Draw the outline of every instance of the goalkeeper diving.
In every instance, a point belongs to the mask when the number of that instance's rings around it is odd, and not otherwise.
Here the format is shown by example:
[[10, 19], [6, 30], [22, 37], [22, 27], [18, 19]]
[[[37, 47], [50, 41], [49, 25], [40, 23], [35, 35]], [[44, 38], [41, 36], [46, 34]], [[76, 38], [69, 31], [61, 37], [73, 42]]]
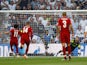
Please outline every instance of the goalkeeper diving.
[[[75, 48], [78, 48], [76, 47], [80, 48], [80, 44], [79, 46], [80, 43], [79, 38], [77, 35], [72, 41], [71, 39], [71, 45], [70, 43], [71, 48], [71, 52], [73, 52]], [[61, 50], [57, 52], [56, 56], [60, 53], [64, 51], [62, 50]], [[68, 51], [67, 44], [66, 46], [66, 51]]]

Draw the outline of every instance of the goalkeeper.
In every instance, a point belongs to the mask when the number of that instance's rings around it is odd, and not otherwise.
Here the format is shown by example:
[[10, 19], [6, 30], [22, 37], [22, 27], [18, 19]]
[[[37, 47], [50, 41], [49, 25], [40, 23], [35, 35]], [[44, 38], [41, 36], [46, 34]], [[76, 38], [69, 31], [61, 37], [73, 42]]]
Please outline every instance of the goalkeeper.
[[[74, 49], [78, 47], [79, 48], [80, 48], [79, 43], [80, 45], [79, 38], [77, 35], [76, 38], [74, 38], [71, 42], [70, 47], [71, 45], [71, 52], [75, 50]], [[58, 52], [56, 56], [63, 51], [61, 50], [59, 51]], [[66, 52], [68, 50], [67, 46], [66, 48]]]

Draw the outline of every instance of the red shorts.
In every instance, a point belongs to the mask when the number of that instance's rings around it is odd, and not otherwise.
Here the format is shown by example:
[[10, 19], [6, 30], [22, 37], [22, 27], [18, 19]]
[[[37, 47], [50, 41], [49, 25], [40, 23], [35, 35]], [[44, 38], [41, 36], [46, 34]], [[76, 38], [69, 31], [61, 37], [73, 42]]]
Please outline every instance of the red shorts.
[[30, 44], [30, 42], [29, 38], [25, 37], [21, 37], [21, 44], [24, 44], [22, 45], [26, 44]]
[[60, 33], [60, 39], [61, 43], [68, 43], [69, 45], [70, 41], [70, 33], [68, 31], [67, 33], [63, 32], [65, 33]]
[[17, 47], [18, 43], [18, 40], [13, 38], [11, 39], [10, 40], [10, 45], [16, 45]]

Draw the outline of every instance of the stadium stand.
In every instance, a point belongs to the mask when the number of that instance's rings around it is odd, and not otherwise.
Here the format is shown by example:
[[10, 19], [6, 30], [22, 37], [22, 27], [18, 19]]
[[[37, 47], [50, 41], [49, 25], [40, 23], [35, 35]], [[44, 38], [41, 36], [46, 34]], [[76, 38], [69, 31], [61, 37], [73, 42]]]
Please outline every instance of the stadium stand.
[[87, 8], [87, 1], [85, 0], [0, 0], [1, 5], [0, 3], [1, 6], [1, 10], [86, 10]]

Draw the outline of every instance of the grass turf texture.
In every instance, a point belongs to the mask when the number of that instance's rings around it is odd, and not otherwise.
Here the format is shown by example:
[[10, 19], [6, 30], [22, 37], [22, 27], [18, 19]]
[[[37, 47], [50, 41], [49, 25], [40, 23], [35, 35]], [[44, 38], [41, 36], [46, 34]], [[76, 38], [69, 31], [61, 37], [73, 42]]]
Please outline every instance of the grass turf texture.
[[64, 61], [60, 60], [63, 58], [61, 57], [30, 57], [26, 59], [22, 58], [13, 58], [15, 57], [6, 58], [0, 57], [0, 65], [87, 65], [87, 57], [73, 57], [71, 60], [71, 61], [66, 60], [68, 61]]

